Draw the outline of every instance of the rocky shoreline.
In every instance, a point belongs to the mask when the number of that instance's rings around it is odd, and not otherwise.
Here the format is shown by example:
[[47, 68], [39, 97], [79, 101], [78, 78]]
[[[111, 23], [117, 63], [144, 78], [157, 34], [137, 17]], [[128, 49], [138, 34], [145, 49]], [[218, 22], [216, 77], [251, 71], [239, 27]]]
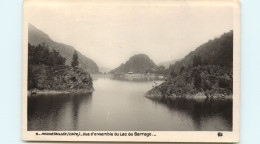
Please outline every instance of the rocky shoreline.
[[61, 94], [78, 93], [89, 93], [94, 91], [94, 89], [88, 89], [90, 90], [84, 89], [80, 89], [76, 90], [31, 90], [27, 91], [27, 95], [29, 96], [40, 95], [45, 95], [52, 94], [50, 95]]
[[232, 94], [228, 95], [224, 95], [219, 93], [212, 94], [209, 96], [205, 96], [207, 95], [203, 92], [201, 92], [194, 94], [190, 94], [178, 96], [174, 94], [170, 95], [163, 95], [162, 93], [153, 91], [154, 92], [149, 92], [148, 94], [148, 92], [144, 95], [145, 97], [153, 100], [170, 99], [181, 98], [185, 98], [190, 99], [188, 98], [195, 99], [201, 99], [214, 98], [218, 99], [216, 98], [227, 99], [233, 99], [233, 95]]
[[200, 97], [208, 98], [213, 97], [228, 98], [232, 98], [233, 92], [233, 81], [232, 70], [228, 68], [225, 68], [217, 66], [208, 65], [206, 66], [198, 66], [190, 70], [186, 71], [183, 72], [178, 75], [170, 77], [166, 81], [150, 90], [145, 94], [145, 97], [152, 99], [156, 99], [169, 98], [169, 99], [177, 97], [183, 97], [202, 98]]
[[94, 90], [93, 86], [92, 79], [89, 73], [85, 72], [80, 68], [74, 68], [67, 66], [59, 66], [53, 67], [47, 66], [41, 65], [43, 66], [35, 66], [31, 68], [33, 72], [30, 76], [33, 78], [29, 78], [30, 88], [28, 86], [28, 94], [26, 95], [41, 94], [51, 94], [70, 93], [80, 93], [93, 92]]

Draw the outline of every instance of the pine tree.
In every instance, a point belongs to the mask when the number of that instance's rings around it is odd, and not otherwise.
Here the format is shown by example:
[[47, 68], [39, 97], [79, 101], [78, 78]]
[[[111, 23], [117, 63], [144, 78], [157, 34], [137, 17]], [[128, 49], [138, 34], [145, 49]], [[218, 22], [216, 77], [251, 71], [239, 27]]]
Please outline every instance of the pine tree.
[[75, 51], [73, 55], [73, 56], [72, 60], [71, 65], [73, 68], [78, 67], [79, 62], [78, 61], [78, 55], [76, 51]]
[[202, 60], [201, 56], [199, 56], [195, 55], [193, 58], [193, 66], [195, 67], [202, 64]]
[[183, 67], [182, 65], [180, 72], [181, 73], [183, 73], [185, 69], [184, 65]]

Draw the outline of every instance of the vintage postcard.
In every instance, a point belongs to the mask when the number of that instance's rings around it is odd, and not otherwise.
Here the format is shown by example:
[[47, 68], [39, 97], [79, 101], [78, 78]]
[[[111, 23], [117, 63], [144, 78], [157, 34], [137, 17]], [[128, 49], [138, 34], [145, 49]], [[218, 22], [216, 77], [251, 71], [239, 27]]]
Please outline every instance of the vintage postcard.
[[23, 66], [22, 111], [22, 140], [27, 141], [50, 141], [145, 142], [239, 142], [240, 100], [240, 3], [236, 0], [24, 0], [23, 11]]

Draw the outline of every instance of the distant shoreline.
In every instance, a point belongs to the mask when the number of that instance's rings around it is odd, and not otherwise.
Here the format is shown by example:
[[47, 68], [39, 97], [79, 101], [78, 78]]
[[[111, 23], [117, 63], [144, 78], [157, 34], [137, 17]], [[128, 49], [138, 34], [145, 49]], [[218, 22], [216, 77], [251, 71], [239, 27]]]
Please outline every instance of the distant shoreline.
[[27, 96], [39, 95], [54, 94], [62, 94], [77, 93], [87, 93], [92, 92], [95, 90], [93, 89], [89, 90], [83, 89], [80, 89], [76, 90], [31, 90], [33, 91], [28, 90], [27, 92]]

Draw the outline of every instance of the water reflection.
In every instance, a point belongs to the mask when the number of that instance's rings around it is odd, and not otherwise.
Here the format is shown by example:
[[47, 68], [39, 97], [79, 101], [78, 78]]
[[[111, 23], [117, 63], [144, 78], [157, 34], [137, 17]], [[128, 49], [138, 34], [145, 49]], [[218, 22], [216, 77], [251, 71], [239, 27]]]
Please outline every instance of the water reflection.
[[107, 78], [99, 78], [93, 81], [95, 90], [93, 93], [83, 94], [70, 94], [48, 95], [38, 95], [28, 97], [28, 130], [35, 131], [61, 130], [63, 131], [68, 130], [79, 131], [77, 130], [88, 131], [214, 131], [228, 131], [232, 130], [232, 99], [207, 99], [177, 98], [170, 100], [162, 99], [159, 101], [154, 101], [147, 98], [143, 95], [157, 83], [159, 84], [163, 81], [134, 81], [118, 80]]
[[79, 129], [78, 127], [78, 123], [81, 114], [79, 112], [81, 108], [82, 105], [88, 105], [91, 101], [92, 97], [92, 93], [77, 93], [79, 94], [73, 93], [75, 94], [59, 94], [37, 95], [28, 97], [28, 130], [75, 130]]
[[[166, 107], [170, 108], [171, 111], [177, 111], [190, 115], [194, 123], [194, 126], [196, 131], [214, 131], [218, 130], [227, 131], [231, 131], [232, 129], [232, 107], [233, 103], [232, 99], [210, 98], [198, 98], [176, 97], [178, 98], [166, 99], [162, 99], [158, 101], [154, 101], [155, 103], [159, 103], [166, 106]], [[210, 125], [207, 124], [210, 123]]]

